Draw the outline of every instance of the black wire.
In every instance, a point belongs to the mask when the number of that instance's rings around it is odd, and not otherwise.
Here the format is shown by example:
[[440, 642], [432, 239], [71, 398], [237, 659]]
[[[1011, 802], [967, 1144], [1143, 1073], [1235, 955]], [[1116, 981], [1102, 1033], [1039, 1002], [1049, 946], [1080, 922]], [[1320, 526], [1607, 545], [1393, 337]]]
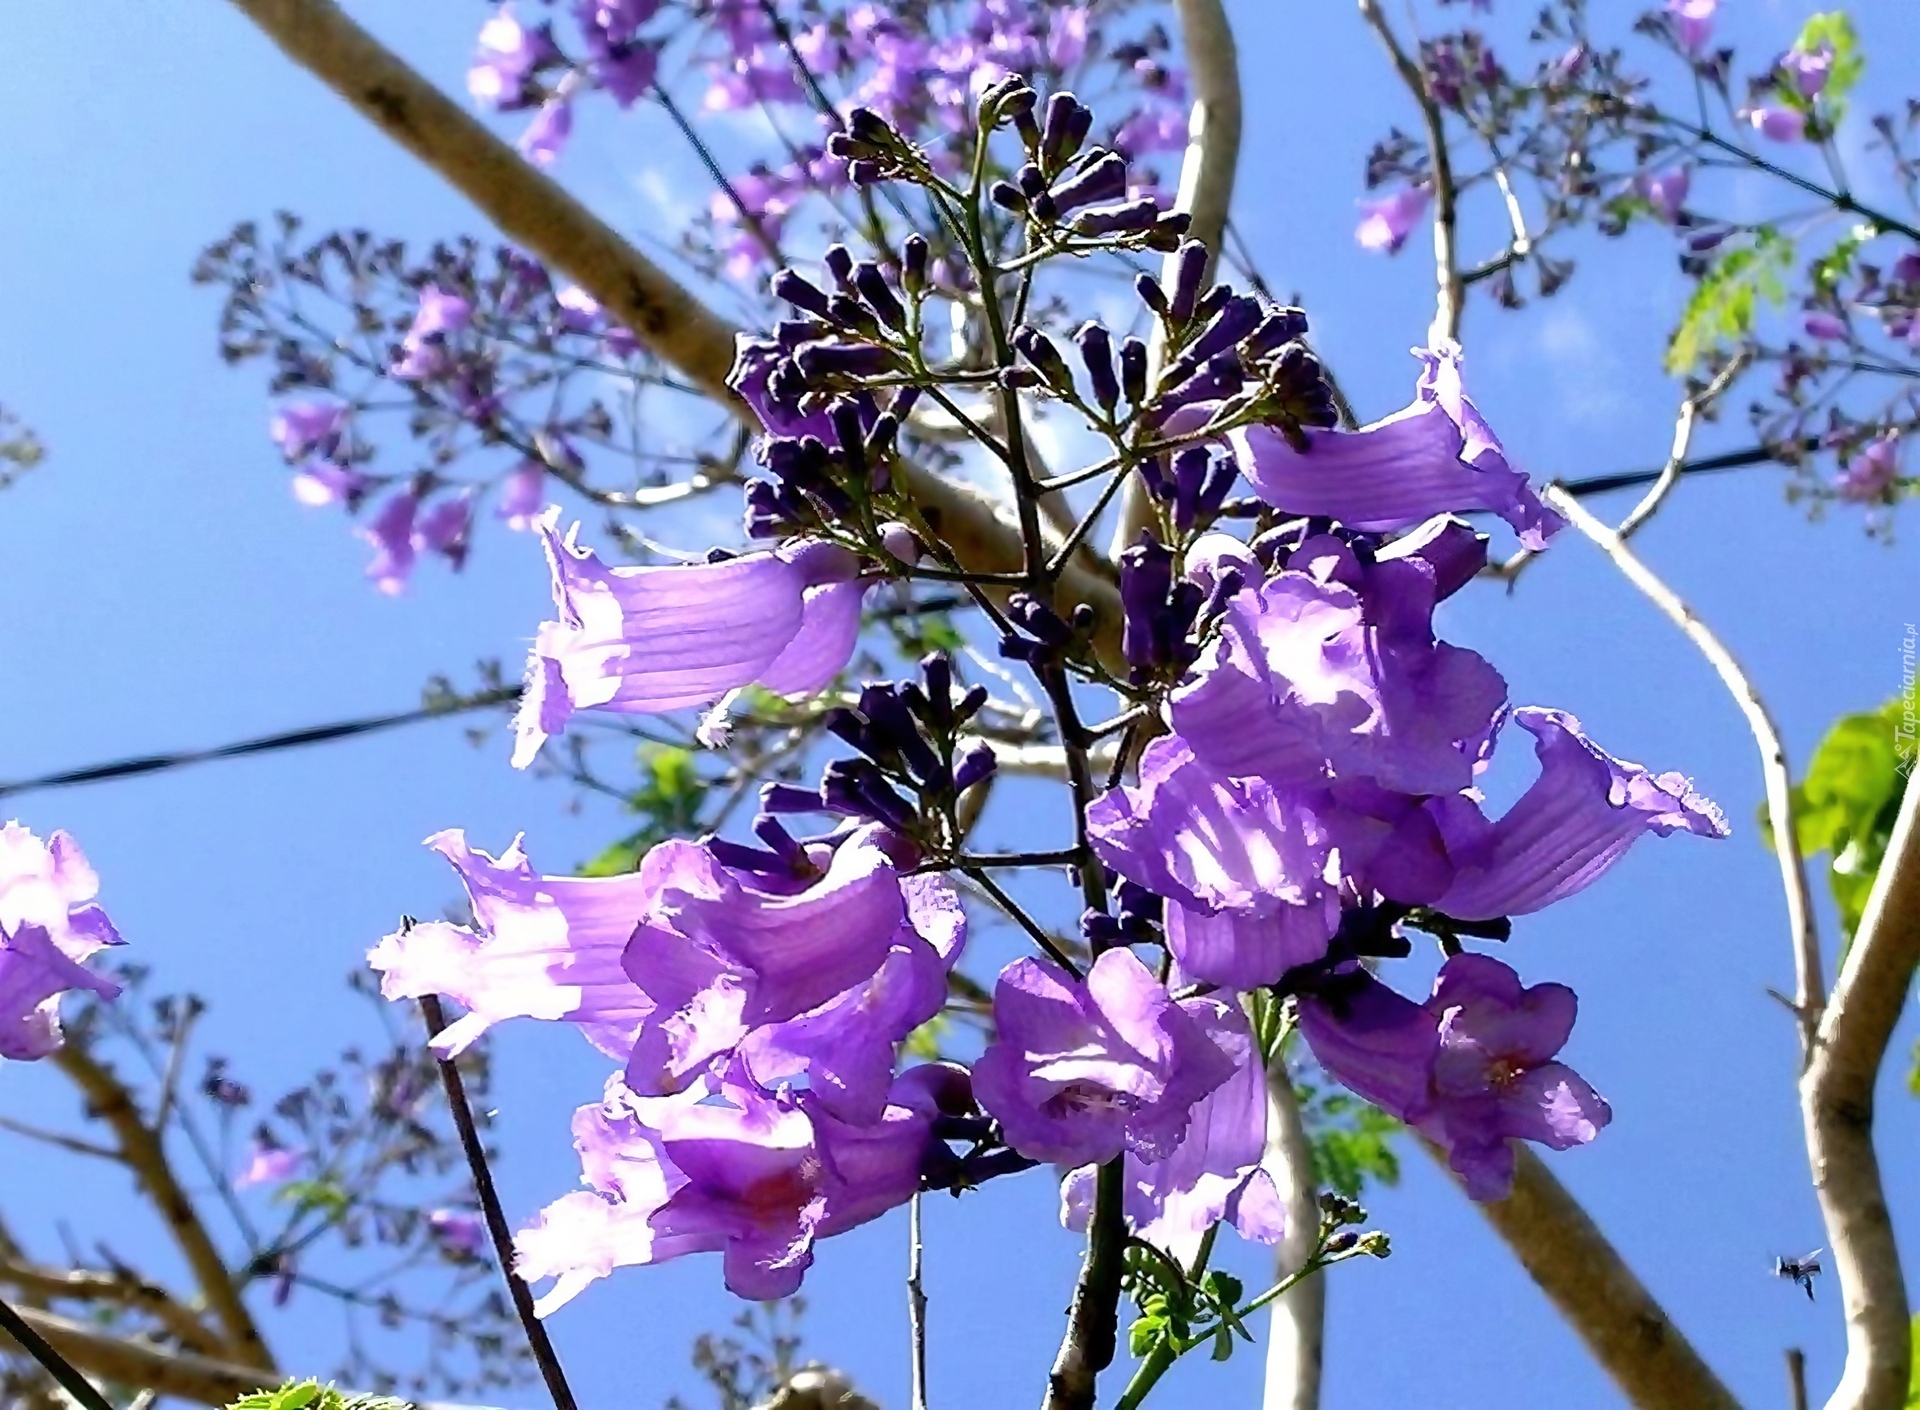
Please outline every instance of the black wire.
[[519, 686], [494, 688], [449, 705], [424, 707], [409, 711], [324, 724], [255, 738], [205, 750], [138, 756], [0, 785], [0, 798], [41, 789], [112, 780], [170, 770], [200, 763], [322, 743], [509, 704], [519, 699]]

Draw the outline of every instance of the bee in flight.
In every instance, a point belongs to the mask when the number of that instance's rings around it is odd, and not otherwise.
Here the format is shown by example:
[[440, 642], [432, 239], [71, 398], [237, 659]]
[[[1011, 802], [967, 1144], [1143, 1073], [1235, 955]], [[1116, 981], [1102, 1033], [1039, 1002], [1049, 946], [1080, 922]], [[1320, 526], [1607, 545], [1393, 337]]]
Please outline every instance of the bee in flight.
[[1814, 1298], [1813, 1278], [1822, 1271], [1819, 1258], [1823, 1248], [1796, 1259], [1777, 1257], [1774, 1271], [1776, 1276], [1789, 1280], [1803, 1289], [1811, 1302]]

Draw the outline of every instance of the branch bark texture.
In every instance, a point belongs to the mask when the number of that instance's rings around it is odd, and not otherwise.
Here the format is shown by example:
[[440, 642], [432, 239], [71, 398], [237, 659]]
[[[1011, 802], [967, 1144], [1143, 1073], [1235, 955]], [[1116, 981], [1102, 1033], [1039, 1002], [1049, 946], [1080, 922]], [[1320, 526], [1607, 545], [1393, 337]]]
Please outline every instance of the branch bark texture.
[[1872, 1136], [1875, 1086], [1884, 1055], [1920, 961], [1920, 789], [1908, 786], [1890, 843], [1858, 929], [1821, 1019], [1800, 1089], [1807, 1148], [1834, 1272], [1844, 1302], [1848, 1350], [1841, 1382], [1826, 1403], [1827, 1410], [1901, 1410], [1907, 1403], [1911, 1353], [1910, 1306]]
[[[1277, 1254], [1276, 1281], [1283, 1280], [1305, 1265], [1315, 1249], [1320, 1217], [1311, 1146], [1286, 1062], [1276, 1056], [1267, 1074], [1268, 1112], [1268, 1147], [1263, 1163], [1274, 1181], [1285, 1211], [1286, 1229]], [[1316, 1272], [1272, 1303], [1262, 1410], [1317, 1410], [1320, 1400], [1327, 1287], [1325, 1274]]]

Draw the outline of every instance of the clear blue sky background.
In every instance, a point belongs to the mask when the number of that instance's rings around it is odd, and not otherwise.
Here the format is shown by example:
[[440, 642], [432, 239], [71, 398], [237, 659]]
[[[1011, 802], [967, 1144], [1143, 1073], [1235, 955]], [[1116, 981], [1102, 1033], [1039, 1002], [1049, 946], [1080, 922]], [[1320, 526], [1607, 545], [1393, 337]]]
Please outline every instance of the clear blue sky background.
[[[545, 605], [544, 572], [528, 540], [489, 530], [462, 580], [427, 566], [408, 597], [380, 598], [360, 581], [365, 552], [333, 511], [300, 511], [267, 440], [259, 375], [224, 369], [213, 352], [214, 297], [185, 279], [196, 252], [236, 220], [295, 208], [319, 227], [358, 225], [419, 240], [482, 229], [462, 201], [278, 55], [220, 0], [158, 5], [109, 0], [19, 15], [0, 110], [0, 396], [45, 435], [52, 458], [0, 499], [0, 657], [6, 676], [0, 779], [409, 705], [429, 672], [463, 673], [480, 657], [516, 662]], [[1521, 926], [1506, 955], [1530, 979], [1564, 979], [1583, 996], [1571, 1058], [1615, 1105], [1604, 1139], [1553, 1163], [1736, 1392], [1756, 1406], [1782, 1400], [1782, 1348], [1805, 1346], [1817, 1394], [1837, 1375], [1843, 1328], [1830, 1288], [1814, 1306], [1768, 1272], [1772, 1258], [1823, 1243], [1798, 1132], [1791, 1020], [1763, 991], [1791, 983], [1774, 867], [1750, 823], [1760, 794], [1755, 754], [1740, 717], [1697, 654], [1584, 543], [1570, 536], [1509, 595], [1477, 586], [1451, 605], [1447, 633], [1495, 660], [1520, 701], [1569, 707], [1615, 753], [1692, 773], [1738, 825], [1732, 840], [1647, 842], [1598, 888]], [[367, 1026], [341, 977], [401, 912], [431, 913], [452, 896], [451, 877], [418, 841], [450, 825], [493, 847], [525, 828], [536, 863], [562, 870], [596, 851], [617, 824], [604, 808], [509, 771], [498, 739], [476, 751], [450, 723], [342, 745], [19, 799], [10, 810], [39, 831], [68, 827], [91, 854], [132, 954], [217, 1005], [205, 1031], [262, 1092], [293, 1083]], [[1408, 107], [1348, 4], [1239, 0], [1248, 114], [1238, 219], [1271, 280], [1304, 293], [1322, 343], [1359, 406], [1375, 416], [1404, 402], [1430, 304], [1430, 270], [1419, 256], [1384, 262], [1352, 245], [1353, 202], [1366, 145]], [[1878, 704], [1898, 689], [1902, 625], [1920, 615], [1920, 551], [1867, 543], [1851, 513], [1809, 526], [1762, 469], [1688, 484], [1640, 541], [1645, 554], [1723, 633], [1765, 691], [1799, 760], [1837, 714]], [[1370, 1201], [1396, 1252], [1332, 1280], [1328, 1410], [1412, 1403], [1443, 1410], [1616, 1405], [1619, 1400], [1476, 1213], [1415, 1152], [1402, 1184]], [[1682, 289], [1663, 237], [1640, 231], [1623, 245], [1583, 249], [1583, 274], [1564, 297], [1516, 316], [1470, 311], [1471, 384], [1517, 459], [1540, 475], [1578, 476], [1659, 463], [1669, 437], [1676, 388], [1657, 371], [1660, 343]], [[929, 1209], [933, 1404], [1032, 1404], [1057, 1337], [1077, 1242], [1054, 1225], [1052, 1191], [1038, 1175]], [[712, 1260], [696, 1259], [602, 1283], [552, 1323], [588, 1407], [644, 1406], [692, 1388], [688, 1343], [733, 1314]], [[895, 1216], [826, 1246], [808, 1282], [810, 1351], [847, 1368], [888, 1406], [905, 1404], [904, 1219]], [[572, 1185], [568, 1114], [598, 1093], [605, 1064], [567, 1035], [527, 1025], [499, 1035], [504, 1199], [519, 1219]], [[0, 1210], [49, 1254], [56, 1217], [131, 1254], [160, 1247], [156, 1232], [133, 1225], [118, 1172], [51, 1165], [32, 1147], [0, 1145]], [[647, 225], [658, 201], [705, 202], [700, 175], [677, 156], [640, 179], [666, 145], [640, 120], [585, 122], [565, 175], [619, 226]], [[482, 6], [367, 0], [353, 9], [438, 81], [457, 89]], [[1904, 1090], [1910, 1023], [1889, 1060], [1877, 1133], [1898, 1222], [1915, 1234], [1920, 1107]], [[1910, 0], [1856, 6], [1872, 58], [1866, 101], [1888, 103], [1920, 47]], [[1254, 1403], [1260, 1357], [1182, 1366], [1159, 1397], [1168, 1406]], [[265, 1320], [289, 1365], [333, 1345], [332, 1312], [304, 1298]], [[1762, 62], [1811, 7], [1732, 0], [1728, 26]], [[72, 1102], [51, 1072], [0, 1067], [0, 1104], [67, 1121]], [[1705, 432], [1703, 449], [1742, 443], [1733, 424]], [[1494, 232], [1474, 224], [1467, 249], [1494, 248]]]

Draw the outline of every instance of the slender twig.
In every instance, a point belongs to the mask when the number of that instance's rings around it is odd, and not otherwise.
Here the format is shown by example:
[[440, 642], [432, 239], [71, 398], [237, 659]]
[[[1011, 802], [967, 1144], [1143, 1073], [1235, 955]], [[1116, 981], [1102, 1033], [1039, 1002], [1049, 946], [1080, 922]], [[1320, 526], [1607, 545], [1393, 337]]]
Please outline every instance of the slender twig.
[[1434, 208], [1433, 232], [1437, 287], [1435, 316], [1429, 331], [1429, 344], [1435, 346], [1458, 337], [1466, 293], [1458, 264], [1456, 237], [1457, 217], [1457, 190], [1442, 112], [1431, 94], [1419, 65], [1406, 53], [1376, 0], [1358, 0], [1360, 14], [1381, 40], [1401, 78], [1420, 109], [1428, 147]]
[[656, 83], [652, 96], [691, 147], [748, 232], [769, 259], [779, 266], [786, 262], [780, 247], [757, 213], [744, 201], [707, 144], [698, 134], [666, 89]]
[[1749, 678], [1729, 651], [1689, 606], [1628, 548], [1617, 533], [1595, 518], [1579, 501], [1558, 486], [1548, 486], [1545, 497], [1552, 506], [1609, 555], [1621, 572], [1695, 644], [1721, 679], [1745, 717], [1760, 752], [1769, 822], [1779, 865], [1793, 947], [1796, 978], [1794, 1005], [1802, 1036], [1803, 1066], [1811, 1060], [1824, 1000], [1824, 975], [1815, 915], [1792, 814], [1790, 769], [1778, 728]]
[[1847, 1323], [1847, 1357], [1840, 1383], [1827, 1402], [1827, 1410], [1874, 1410], [1905, 1405], [1910, 1373], [1911, 1339], [1907, 1290], [1872, 1135], [1875, 1085], [1884, 1056], [1920, 962], [1920, 789], [1909, 784], [1859, 925], [1820, 1020], [1810, 1060], [1799, 1085], [1809, 1162]]
[[909, 1202], [909, 1266], [907, 1282], [912, 1351], [911, 1380], [911, 1410], [928, 1410], [927, 1389], [926, 1326], [927, 1299], [922, 1284], [923, 1243], [921, 1225], [921, 1195], [916, 1190]]
[[[531, 1291], [515, 1267], [512, 1235], [501, 1207], [484, 1146], [477, 1131], [456, 1060], [439, 1057], [438, 1064], [448, 1101], [500, 1269], [531, 1349], [556, 1410], [577, 1410], [577, 1406], [545, 1327], [536, 1315]], [[437, 1036], [446, 1026], [438, 996], [426, 995], [418, 1001], [429, 1038]]]
[[124, 1158], [119, 1150], [59, 1132], [51, 1131], [8, 1117], [0, 1117], [0, 1131], [4, 1131], [76, 1154], [121, 1163]]
[[1670, 455], [1657, 480], [1634, 508], [1620, 523], [1615, 531], [1622, 541], [1629, 539], [1657, 512], [1678, 481], [1687, 458], [1697, 417], [1720, 397], [1744, 371], [1749, 359], [1743, 351], [1731, 358], [1702, 390], [1685, 398], [1676, 419]]
[[991, 898], [1000, 910], [1019, 925], [1051, 960], [1075, 979], [1081, 977], [1079, 968], [1060, 946], [1057, 941], [1035, 922], [984, 870], [960, 867], [961, 873], [967, 876]]

